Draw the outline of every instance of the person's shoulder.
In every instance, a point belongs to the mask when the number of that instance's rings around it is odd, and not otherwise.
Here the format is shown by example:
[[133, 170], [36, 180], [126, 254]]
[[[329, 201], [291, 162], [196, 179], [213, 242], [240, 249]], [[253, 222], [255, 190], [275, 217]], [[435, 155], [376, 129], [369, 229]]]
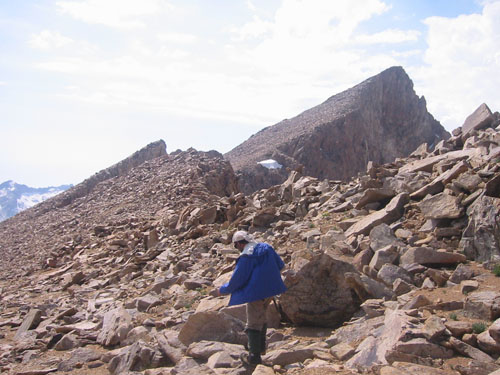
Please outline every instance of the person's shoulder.
[[267, 251], [271, 250], [274, 251], [274, 248], [269, 244], [265, 242], [260, 242], [256, 245], [256, 249], [257, 248], [262, 251]]

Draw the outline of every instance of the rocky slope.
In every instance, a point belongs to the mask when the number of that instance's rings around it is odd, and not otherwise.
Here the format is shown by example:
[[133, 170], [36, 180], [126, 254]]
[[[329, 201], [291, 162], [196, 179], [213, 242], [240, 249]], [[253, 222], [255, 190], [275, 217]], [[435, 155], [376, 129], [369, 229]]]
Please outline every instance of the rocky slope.
[[[285, 374], [468, 375], [499, 374], [500, 347], [500, 279], [491, 271], [499, 268], [500, 158], [500, 116], [483, 105], [448, 140], [439, 142], [431, 152], [424, 143], [408, 157], [385, 164], [367, 162], [366, 173], [348, 182], [313, 178], [293, 171], [282, 184], [248, 195], [237, 193], [233, 170], [217, 153], [182, 152], [152, 159], [120, 176], [96, 184], [90, 193], [63, 207], [54, 204], [31, 229], [19, 219], [0, 224], [3, 255], [13, 245], [28, 255], [9, 269], [3, 263], [0, 282], [0, 367], [3, 372], [26, 375], [70, 372], [74, 374]], [[251, 370], [241, 366], [238, 355], [244, 351], [244, 306], [227, 307], [227, 297], [212, 297], [210, 291], [228, 279], [237, 256], [229, 241], [234, 230], [243, 227], [274, 246], [287, 264], [283, 277], [289, 290], [277, 299], [268, 313], [268, 347], [264, 365]], [[35, 230], [38, 243], [25, 234]], [[26, 211], [36, 221], [35, 210]]]
[[66, 190], [73, 185], [65, 185], [42, 188], [34, 188], [21, 184], [16, 183], [13, 181], [6, 181], [0, 185], [0, 222], [24, 210], [33, 206]]
[[[147, 231], [148, 223], [155, 220], [173, 220], [187, 207], [193, 204], [207, 204], [216, 197], [223, 195], [229, 195], [237, 190], [237, 182], [232, 169], [228, 162], [224, 161], [221, 154], [214, 151], [206, 153], [193, 150], [167, 155], [164, 141], [158, 141], [147, 146], [123, 161], [99, 173], [57, 196], [0, 223], [0, 259], [1, 277], [17, 277], [20, 270], [28, 273], [39, 266], [52, 262], [60, 262], [62, 258], [80, 250], [88, 243], [93, 235], [103, 236], [110, 232], [109, 226], [126, 226], [143, 228]], [[142, 241], [142, 234], [138, 234], [132, 242]]]
[[[296, 116], [262, 130], [229, 152], [225, 156], [231, 163], [236, 172], [241, 175], [240, 183], [243, 192], [248, 193], [283, 182], [288, 174], [287, 169], [300, 169], [304, 174], [319, 178], [338, 179], [345, 181], [364, 169], [368, 161], [380, 163], [390, 162], [397, 157], [406, 156], [422, 143], [426, 143], [431, 147], [441, 140], [450, 136], [439, 123], [427, 112], [425, 99], [415, 94], [412, 81], [401, 67], [392, 67], [352, 88], [330, 98], [323, 103]], [[284, 167], [280, 169], [267, 169], [257, 163], [268, 159], [273, 159]]]

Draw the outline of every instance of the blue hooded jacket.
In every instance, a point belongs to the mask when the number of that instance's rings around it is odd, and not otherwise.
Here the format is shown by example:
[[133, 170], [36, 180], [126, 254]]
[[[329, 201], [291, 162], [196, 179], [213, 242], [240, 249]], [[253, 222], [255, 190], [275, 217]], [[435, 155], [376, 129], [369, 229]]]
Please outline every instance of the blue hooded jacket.
[[270, 245], [266, 243], [249, 243], [241, 254], [236, 263], [235, 269], [229, 282], [223, 285], [220, 289], [221, 294], [232, 294], [228, 306], [251, 302], [280, 294], [286, 291], [286, 287], [281, 278], [280, 270], [284, 267], [284, 263], [280, 257]]

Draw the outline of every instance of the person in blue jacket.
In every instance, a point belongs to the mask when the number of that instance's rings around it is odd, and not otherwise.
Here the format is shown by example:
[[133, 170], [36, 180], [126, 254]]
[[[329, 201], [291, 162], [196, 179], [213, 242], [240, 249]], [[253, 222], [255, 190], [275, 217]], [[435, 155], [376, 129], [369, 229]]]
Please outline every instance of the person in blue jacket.
[[273, 296], [281, 294], [287, 290], [282, 280], [280, 272], [285, 264], [272, 246], [266, 243], [258, 243], [245, 231], [237, 231], [233, 236], [232, 241], [235, 247], [241, 252], [232, 275], [230, 281], [219, 288], [218, 295], [231, 294], [229, 306], [246, 303], [247, 316], [246, 331], [248, 339], [248, 354], [244, 354], [241, 359], [245, 364], [261, 364], [261, 354], [265, 353], [267, 323], [266, 316], [267, 308], [271, 301]]

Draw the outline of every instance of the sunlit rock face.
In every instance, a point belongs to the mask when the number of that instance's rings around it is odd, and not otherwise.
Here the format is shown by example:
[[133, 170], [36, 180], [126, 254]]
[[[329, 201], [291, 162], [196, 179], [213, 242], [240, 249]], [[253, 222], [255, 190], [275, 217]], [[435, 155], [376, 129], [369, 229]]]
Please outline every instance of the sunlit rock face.
[[[430, 147], [442, 139], [446, 139], [450, 136], [440, 124], [427, 110], [425, 98], [416, 96], [412, 82], [402, 67], [392, 67], [343, 92], [331, 97], [323, 103], [306, 111], [291, 119], [286, 119], [257, 133], [225, 155], [240, 176], [240, 184], [243, 191], [248, 193], [283, 182], [286, 178], [290, 169], [298, 169], [307, 175], [322, 178], [346, 180], [366, 169], [367, 162], [386, 163], [398, 157], [407, 156], [423, 143], [427, 143]], [[259, 162], [269, 159], [274, 160], [284, 167], [271, 169], [265, 167]]]

